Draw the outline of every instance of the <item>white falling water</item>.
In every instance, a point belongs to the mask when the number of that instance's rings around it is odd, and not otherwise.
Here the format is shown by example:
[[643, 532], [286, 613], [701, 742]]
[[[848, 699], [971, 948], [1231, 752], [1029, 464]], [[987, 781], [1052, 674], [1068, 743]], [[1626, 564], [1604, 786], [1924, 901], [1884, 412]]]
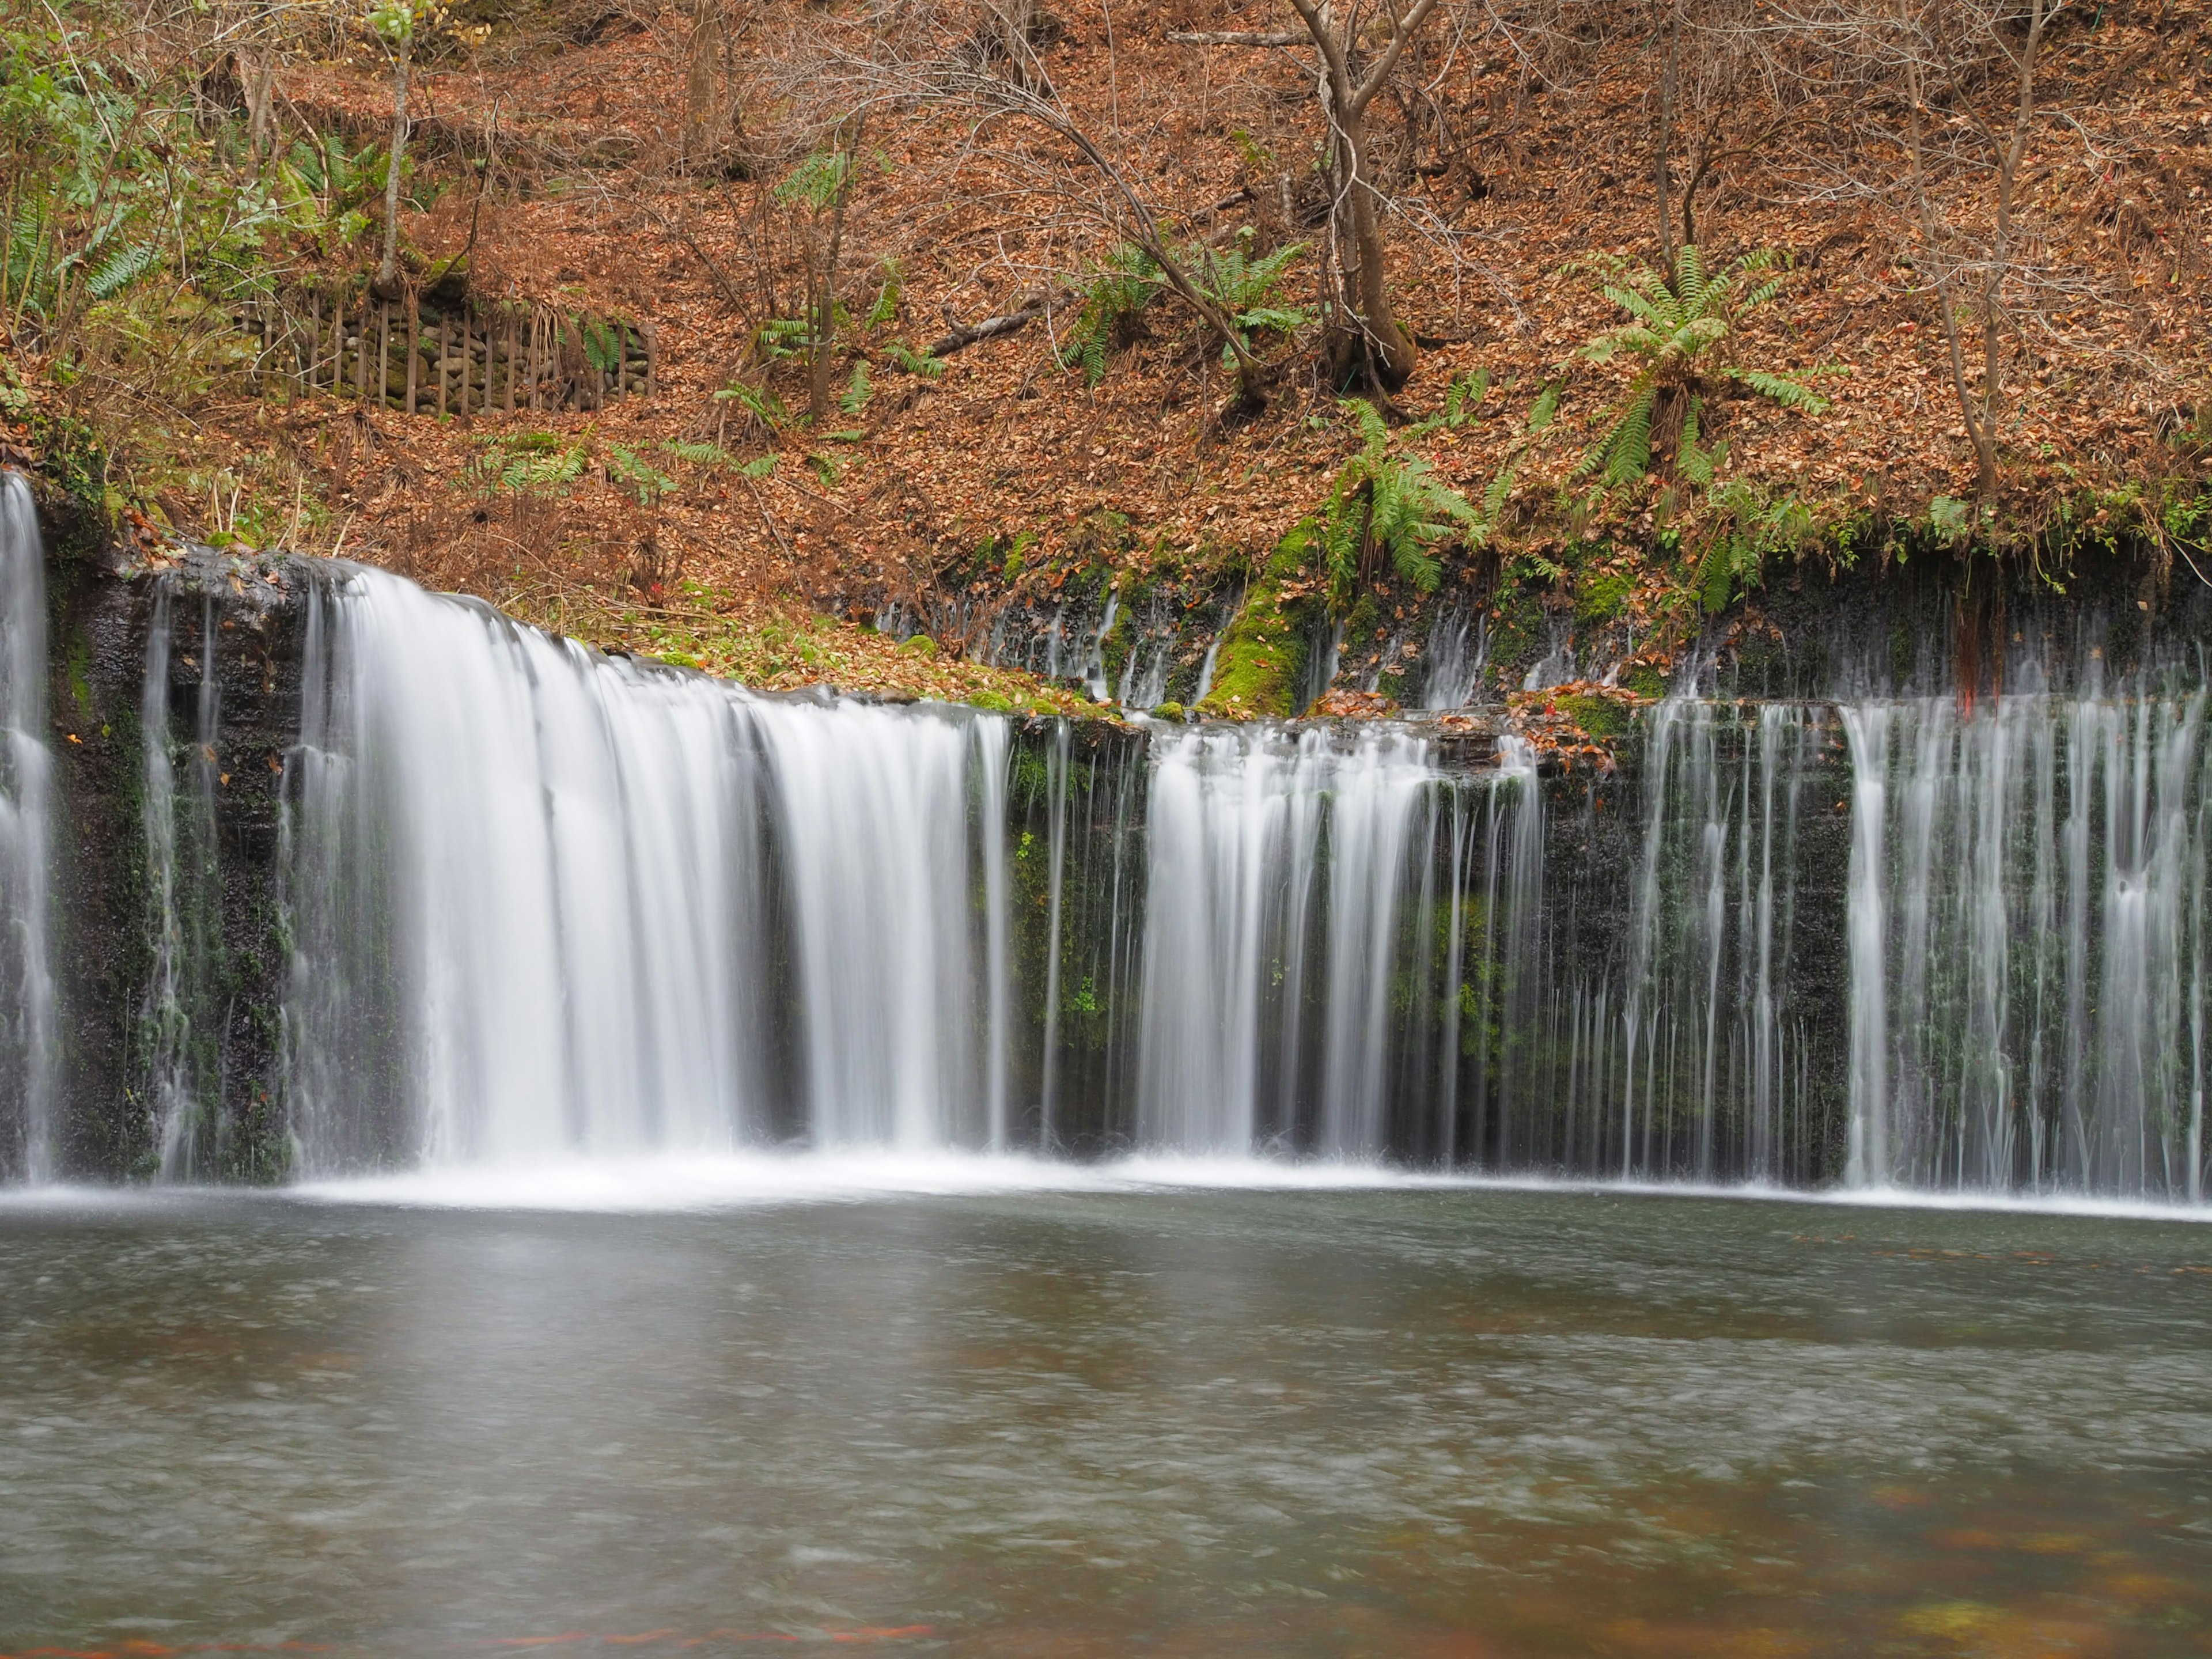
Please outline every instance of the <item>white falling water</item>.
[[1422, 742], [1400, 732], [1365, 728], [1351, 736], [1259, 726], [1154, 733], [1137, 1121], [1141, 1144], [1178, 1151], [1243, 1154], [1269, 1141], [1304, 1140], [1332, 1157], [1374, 1157], [1386, 1150], [1383, 1069], [1391, 1035], [1390, 975], [1414, 811], [1433, 776]]
[[30, 489], [19, 474], [0, 471], [0, 925], [6, 932], [0, 942], [0, 1171], [16, 1170], [35, 1182], [52, 1176], [54, 1153], [52, 1117], [54, 997], [47, 954], [49, 811], [52, 760], [46, 741], [46, 607], [42, 549]]
[[2062, 1189], [2197, 1200], [2203, 1197], [2207, 856], [2212, 856], [2212, 794], [2203, 692], [2109, 696], [2094, 688], [2078, 697], [2008, 696], [1964, 711], [1952, 698], [1860, 703], [1842, 711], [1854, 762], [1855, 838], [1850, 875], [1850, 1181], [1936, 1188]]
[[1598, 1070], [1615, 1103], [1614, 1169], [1622, 1175], [1777, 1179], [1810, 1159], [1803, 1124], [1792, 1120], [1796, 1017], [1785, 997], [1792, 944], [1799, 800], [1814, 733], [1813, 712], [1800, 705], [1765, 703], [1753, 711], [1674, 696], [1648, 715], [1643, 785], [1647, 814], [1632, 895], [1626, 986], [1617, 1041], [1595, 1048], [1618, 1071]]
[[316, 595], [310, 621], [303, 738], [293, 763], [289, 893], [295, 916], [290, 1036], [295, 1116], [309, 1170], [727, 1147], [793, 1128], [818, 1144], [972, 1145], [1003, 1137], [1006, 919], [1001, 833], [1006, 732], [997, 719], [760, 700], [707, 678], [603, 656], [376, 572], [353, 571]]
[[1455, 710], [1471, 702], [1480, 688], [1487, 658], [1486, 616], [1479, 607], [1471, 614], [1464, 608], [1449, 608], [1440, 611], [1432, 627], [1426, 649], [1428, 668], [1421, 706], [1431, 710]]

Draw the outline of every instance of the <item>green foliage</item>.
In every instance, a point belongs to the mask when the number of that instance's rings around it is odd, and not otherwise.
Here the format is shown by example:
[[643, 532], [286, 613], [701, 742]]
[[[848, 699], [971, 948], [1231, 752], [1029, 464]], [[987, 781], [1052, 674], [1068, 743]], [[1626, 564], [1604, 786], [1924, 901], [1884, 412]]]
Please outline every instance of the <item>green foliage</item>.
[[1631, 320], [1595, 335], [1583, 349], [1583, 356], [1601, 365], [1625, 356], [1636, 365], [1636, 374], [1601, 437], [1571, 476], [1577, 478], [1595, 475], [1601, 489], [1640, 480], [1652, 467], [1656, 424], [1667, 398], [1693, 397], [1707, 374], [1738, 383], [1787, 407], [1818, 414], [1827, 402], [1802, 383], [1803, 377], [1746, 369], [1726, 361], [1726, 345], [1741, 319], [1770, 303], [1780, 291], [1781, 278], [1765, 275], [1779, 263], [1771, 249], [1747, 252], [1710, 274], [1694, 245], [1682, 247], [1671, 278], [1639, 264], [1627, 273], [1625, 283], [1604, 285], [1602, 294], [1629, 313]]
[[737, 405], [770, 434], [779, 431], [789, 420], [788, 411], [780, 398], [770, 390], [738, 382], [713, 393], [714, 401]]
[[811, 326], [804, 319], [772, 319], [759, 330], [756, 337], [763, 356], [771, 365], [803, 357], [811, 343]]
[[854, 161], [850, 153], [839, 148], [817, 149], [799, 161], [771, 192], [775, 202], [783, 206], [804, 205], [819, 213], [833, 207], [852, 176]]
[[[1228, 318], [1239, 343], [1249, 352], [1255, 334], [1289, 334], [1310, 322], [1309, 312], [1279, 303], [1275, 293], [1289, 264], [1304, 251], [1304, 244], [1288, 244], [1258, 259], [1248, 254], [1253, 228], [1246, 226], [1229, 246], [1217, 251], [1200, 243], [1192, 244], [1182, 261], [1199, 290], [1215, 303]], [[1224, 343], [1221, 358], [1225, 367], [1235, 363], [1236, 353]]]
[[901, 301], [903, 274], [902, 264], [896, 258], [885, 258], [879, 267], [883, 278], [877, 296], [866, 316], [866, 325], [871, 331], [887, 325], [896, 319]]
[[1334, 600], [1340, 609], [1349, 604], [1364, 571], [1378, 557], [1386, 558], [1398, 576], [1425, 592], [1435, 591], [1442, 573], [1435, 551], [1454, 539], [1478, 548], [1491, 536], [1511, 485], [1511, 468], [1500, 469], [1480, 507], [1436, 478], [1427, 460], [1395, 453], [1387, 425], [1370, 403], [1353, 398], [1346, 404], [1358, 422], [1364, 441], [1362, 451], [1347, 462], [1322, 512], [1317, 532]]
[[848, 386], [840, 398], [839, 408], [845, 414], [854, 417], [861, 414], [870, 398], [872, 390], [866, 360], [855, 360]]
[[1963, 546], [1971, 534], [1972, 520], [1970, 503], [1940, 494], [1930, 501], [1928, 515], [1930, 530], [1935, 540], [1954, 548]]
[[[1248, 227], [1231, 246], [1218, 250], [1194, 240], [1170, 254], [1194, 287], [1224, 314], [1239, 346], [1250, 352], [1256, 336], [1292, 332], [1310, 321], [1308, 312], [1280, 303], [1276, 294], [1287, 268], [1304, 250], [1303, 244], [1288, 245], [1259, 258], [1250, 257]], [[1065, 339], [1052, 347], [1055, 362], [1064, 370], [1079, 369], [1091, 386], [1102, 381], [1111, 350], [1125, 342], [1137, 320], [1169, 283], [1167, 274], [1151, 254], [1135, 244], [1121, 243], [1111, 250], [1082, 289], [1077, 316]], [[1236, 349], [1224, 341], [1222, 359], [1225, 365], [1236, 362]]]
[[676, 481], [628, 447], [616, 444], [611, 447], [606, 471], [609, 482], [630, 492], [641, 506], [648, 506], [676, 488]]
[[946, 366], [943, 361], [918, 354], [902, 342], [892, 339], [884, 349], [885, 356], [896, 368], [924, 379], [935, 379], [945, 372]]
[[1765, 562], [1775, 554], [1800, 549], [1816, 538], [1818, 528], [1809, 508], [1793, 491], [1774, 496], [1748, 480], [1731, 479], [1715, 487], [1708, 499], [1705, 520], [1706, 540], [1693, 580], [1705, 611], [1718, 613], [1736, 595], [1757, 587], [1763, 581]]
[[624, 343], [623, 325], [587, 317], [581, 323], [582, 347], [586, 361], [593, 369], [605, 374], [618, 371], [623, 361]]
[[471, 474], [486, 493], [499, 492], [545, 495], [564, 494], [580, 477], [589, 462], [589, 447], [583, 441], [569, 442], [548, 431], [494, 434], [481, 441], [485, 451], [471, 467]]
[[1159, 266], [1146, 252], [1133, 244], [1122, 243], [1114, 247], [1082, 290], [1081, 304], [1064, 343], [1053, 345], [1055, 362], [1063, 370], [1080, 369], [1088, 386], [1097, 386], [1104, 376], [1108, 356], [1157, 295], [1163, 280]]
[[735, 465], [733, 459], [718, 445], [710, 442], [679, 440], [663, 442], [661, 447], [662, 453], [680, 462], [695, 465], [715, 467]]

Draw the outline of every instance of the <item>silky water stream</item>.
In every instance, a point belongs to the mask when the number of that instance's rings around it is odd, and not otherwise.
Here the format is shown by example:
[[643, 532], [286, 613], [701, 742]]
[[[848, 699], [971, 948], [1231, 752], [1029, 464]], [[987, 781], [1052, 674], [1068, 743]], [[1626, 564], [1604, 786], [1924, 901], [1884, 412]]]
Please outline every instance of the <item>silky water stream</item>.
[[[714, 1652], [859, 1642], [975, 1655], [2212, 1654], [2212, 1231], [2203, 1226], [2207, 793], [2201, 695], [2168, 682], [2015, 697], [1658, 706], [1620, 777], [1557, 778], [1511, 738], [1472, 768], [1428, 725], [1108, 728], [830, 699], [777, 699], [574, 647], [369, 571], [302, 576], [297, 740], [283, 756], [276, 886], [285, 1185], [258, 1194], [190, 1184], [266, 1120], [225, 1116], [204, 1021], [224, 872], [221, 698], [149, 657], [145, 673], [147, 1136], [165, 1182], [126, 1190], [52, 1185], [58, 1039], [45, 847], [52, 835], [35, 535], [8, 497], [0, 843], [8, 1167], [31, 1179], [0, 1194], [0, 1654]], [[192, 596], [155, 585], [155, 653]]]

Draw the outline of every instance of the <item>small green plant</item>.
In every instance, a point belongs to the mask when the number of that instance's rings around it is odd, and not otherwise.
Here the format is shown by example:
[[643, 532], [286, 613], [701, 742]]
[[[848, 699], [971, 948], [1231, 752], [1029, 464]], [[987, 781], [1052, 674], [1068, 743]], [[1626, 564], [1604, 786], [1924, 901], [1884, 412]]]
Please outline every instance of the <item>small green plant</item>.
[[840, 400], [839, 408], [848, 416], [857, 416], [862, 413], [872, 395], [872, 390], [867, 362], [865, 359], [857, 359], [854, 363], [848, 386]]
[[471, 466], [471, 473], [483, 491], [538, 495], [563, 495], [580, 477], [589, 462], [589, 446], [585, 441], [566, 442], [556, 434], [545, 432], [496, 434], [483, 440], [484, 452]]
[[881, 282], [877, 296], [866, 316], [866, 327], [872, 331], [888, 325], [896, 319], [902, 296], [903, 275], [902, 264], [896, 258], [886, 257], [880, 264]]
[[[1276, 291], [1289, 264], [1304, 251], [1304, 244], [1288, 244], [1255, 260], [1248, 252], [1253, 229], [1246, 226], [1230, 246], [1218, 252], [1194, 243], [1186, 261], [1199, 289], [1221, 308], [1243, 347], [1249, 351], [1255, 334], [1290, 334], [1311, 320], [1305, 310], [1277, 303]], [[1234, 366], [1237, 353], [1224, 342], [1221, 358], [1224, 366]]]
[[1362, 451], [1346, 463], [1321, 515], [1320, 538], [1334, 606], [1345, 609], [1363, 580], [1384, 559], [1401, 579], [1424, 592], [1434, 592], [1442, 576], [1436, 550], [1455, 539], [1480, 547], [1492, 534], [1512, 483], [1510, 468], [1500, 469], [1480, 507], [1436, 478], [1428, 461], [1394, 452], [1388, 427], [1371, 404], [1353, 398], [1346, 405], [1358, 421], [1364, 441]]
[[780, 430], [789, 420], [788, 410], [771, 390], [738, 382], [712, 394], [715, 401], [736, 406], [771, 434]]
[[1109, 351], [1126, 343], [1139, 317], [1159, 291], [1162, 277], [1159, 265], [1146, 252], [1133, 244], [1121, 243], [1111, 250], [1082, 291], [1082, 301], [1064, 345], [1056, 342], [1052, 349], [1056, 362], [1063, 370], [1080, 369], [1088, 386], [1097, 386], [1103, 378]]
[[809, 325], [803, 319], [771, 319], [757, 331], [756, 338], [763, 357], [771, 365], [804, 357], [810, 343]]
[[902, 342], [894, 339], [884, 347], [884, 355], [894, 366], [905, 372], [924, 379], [933, 379], [944, 374], [946, 366], [942, 360], [918, 354]]
[[1774, 497], [1750, 481], [1732, 478], [1716, 486], [1706, 501], [1705, 546], [1693, 577], [1702, 605], [1709, 613], [1723, 610], [1733, 597], [1758, 586], [1763, 580], [1765, 562], [1775, 554], [1802, 548], [1818, 534], [1812, 512], [1793, 491]]
[[613, 444], [605, 466], [609, 482], [633, 495], [641, 506], [649, 506], [676, 488], [676, 481], [628, 447]]
[[[1225, 367], [1236, 364], [1239, 348], [1249, 353], [1257, 335], [1291, 333], [1310, 321], [1308, 312], [1279, 303], [1276, 295], [1285, 270], [1304, 248], [1302, 244], [1287, 245], [1256, 259], [1249, 253], [1250, 230], [1248, 227], [1231, 246], [1218, 250], [1195, 241], [1170, 253], [1196, 290], [1220, 311], [1236, 340], [1223, 342], [1222, 360]], [[1109, 354], [1133, 337], [1139, 319], [1157, 296], [1172, 285], [1157, 258], [1137, 244], [1121, 243], [1112, 249], [1082, 289], [1076, 319], [1063, 342], [1053, 346], [1054, 360], [1064, 370], [1080, 369], [1090, 386], [1102, 381]]]
[[1582, 350], [1586, 359], [1603, 365], [1625, 356], [1635, 363], [1636, 374], [1600, 439], [1571, 475], [1577, 479], [1595, 475], [1601, 489], [1635, 482], [1650, 471], [1656, 451], [1672, 443], [1680, 454], [1677, 434], [1686, 429], [1694, 441], [1705, 390], [1711, 378], [1732, 380], [1786, 407], [1819, 414], [1828, 403], [1804, 383], [1805, 376], [1747, 369], [1728, 360], [1729, 343], [1740, 319], [1774, 301], [1782, 286], [1781, 277], [1765, 276], [1779, 263], [1773, 250], [1749, 252], [1709, 274], [1696, 246], [1683, 246], [1671, 277], [1639, 264], [1628, 272], [1624, 283], [1605, 285], [1602, 294], [1630, 313], [1631, 320], [1595, 335]]

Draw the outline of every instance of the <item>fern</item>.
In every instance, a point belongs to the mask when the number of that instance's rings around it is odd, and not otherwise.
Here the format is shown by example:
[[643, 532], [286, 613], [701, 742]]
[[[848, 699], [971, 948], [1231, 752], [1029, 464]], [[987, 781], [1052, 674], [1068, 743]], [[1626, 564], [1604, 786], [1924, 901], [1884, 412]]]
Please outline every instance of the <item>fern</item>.
[[736, 471], [749, 479], [758, 480], [766, 478], [774, 472], [780, 458], [776, 453], [770, 453], [738, 465]]
[[1828, 402], [1802, 383], [1803, 377], [1747, 369], [1717, 361], [1741, 318], [1771, 302], [1781, 290], [1780, 276], [1754, 283], [1751, 278], [1776, 266], [1780, 257], [1771, 249], [1747, 252], [1718, 269], [1708, 271], [1700, 249], [1691, 244], [1680, 248], [1671, 275], [1638, 265], [1623, 285], [1605, 285], [1601, 291], [1632, 319], [1590, 337], [1582, 351], [1592, 362], [1608, 363], [1623, 356], [1638, 361], [1637, 373], [1598, 439], [1570, 476], [1575, 479], [1595, 475], [1601, 490], [1645, 477], [1654, 462], [1654, 433], [1662, 405], [1685, 408], [1683, 434], [1674, 451], [1677, 471], [1691, 484], [1709, 488], [1725, 447], [1699, 449], [1698, 425], [1704, 406], [1697, 392], [1708, 372], [1741, 385], [1787, 408], [1815, 414], [1826, 411]]
[[883, 281], [876, 298], [866, 316], [866, 327], [872, 331], [886, 325], [896, 319], [902, 295], [902, 268], [896, 258], [887, 258], [882, 262]]
[[884, 348], [884, 355], [896, 367], [905, 372], [926, 379], [934, 379], [945, 372], [946, 366], [943, 361], [916, 353], [902, 341], [891, 340]]
[[648, 506], [677, 487], [674, 479], [647, 461], [635, 451], [620, 445], [613, 445], [606, 468], [609, 482], [630, 489], [641, 506]]
[[872, 392], [867, 362], [863, 359], [855, 362], [848, 384], [840, 400], [840, 410], [848, 416], [858, 416], [863, 411]]
[[702, 466], [721, 466], [732, 465], [732, 458], [719, 446], [710, 442], [678, 440], [663, 442], [661, 451], [678, 462]]
[[1085, 288], [1064, 349], [1056, 343], [1053, 349], [1055, 362], [1064, 370], [1080, 369], [1088, 386], [1097, 386], [1103, 378], [1109, 353], [1128, 325], [1151, 304], [1163, 281], [1159, 266], [1142, 248], [1125, 242], [1113, 248]]
[[1358, 425], [1364, 447], [1340, 473], [1321, 515], [1320, 537], [1334, 599], [1340, 608], [1348, 604], [1370, 555], [1380, 555], [1400, 578], [1422, 592], [1433, 592], [1442, 580], [1438, 550], [1455, 541], [1480, 547], [1492, 534], [1510, 485], [1510, 471], [1501, 471], [1480, 509], [1436, 477], [1427, 460], [1394, 453], [1388, 427], [1376, 410], [1364, 399], [1351, 399], [1346, 404]]
[[621, 325], [594, 319], [585, 321], [582, 331], [582, 342], [585, 356], [592, 368], [601, 373], [614, 373], [620, 368], [623, 356], [623, 341]]
[[105, 301], [125, 291], [157, 265], [162, 255], [162, 246], [158, 240], [148, 240], [118, 250], [103, 261], [87, 283], [87, 293], [93, 300]]
[[788, 411], [780, 398], [771, 391], [739, 382], [713, 393], [714, 401], [736, 404], [772, 434], [789, 420]]

